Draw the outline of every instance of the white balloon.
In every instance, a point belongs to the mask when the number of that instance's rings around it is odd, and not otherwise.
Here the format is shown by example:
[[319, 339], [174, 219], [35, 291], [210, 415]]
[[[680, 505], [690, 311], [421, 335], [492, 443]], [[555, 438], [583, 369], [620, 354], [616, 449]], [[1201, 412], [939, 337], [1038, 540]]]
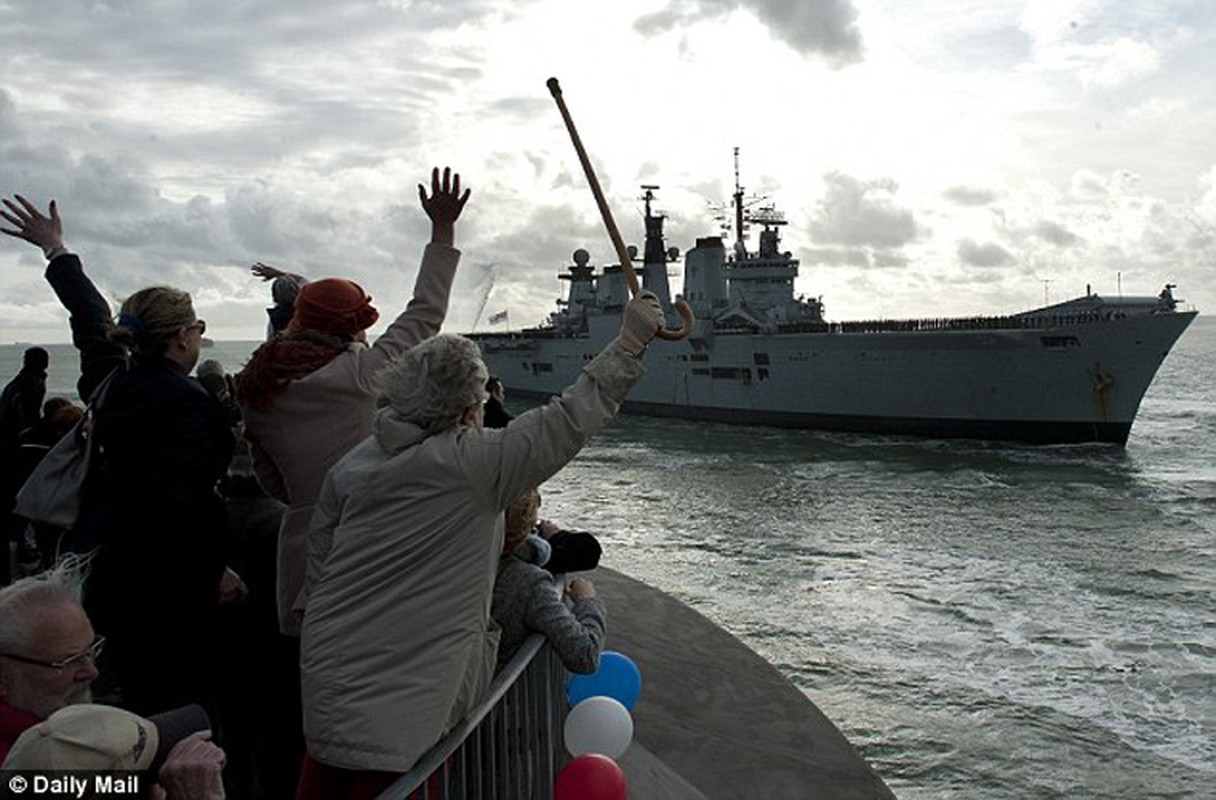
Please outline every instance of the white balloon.
[[629, 710], [619, 701], [612, 697], [597, 695], [582, 700], [569, 711], [564, 728], [564, 739], [567, 750], [574, 757], [587, 753], [597, 753], [613, 759], [619, 758], [629, 746], [633, 733], [633, 721]]

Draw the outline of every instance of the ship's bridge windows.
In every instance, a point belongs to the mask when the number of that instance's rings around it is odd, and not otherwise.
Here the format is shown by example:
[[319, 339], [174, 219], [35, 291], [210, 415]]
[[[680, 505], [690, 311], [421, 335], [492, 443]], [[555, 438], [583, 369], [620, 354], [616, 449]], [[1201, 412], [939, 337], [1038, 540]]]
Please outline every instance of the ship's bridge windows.
[[550, 362], [532, 362], [530, 366], [533, 374], [549, 373], [553, 372], [553, 364]]
[[1048, 336], [1041, 336], [1040, 339], [1043, 346], [1048, 349], [1066, 349], [1080, 346], [1080, 343], [1076, 336], [1070, 335], [1052, 335]]
[[753, 355], [754, 364], [759, 365], [769, 365], [770, 362], [769, 354], [756, 352]]
[[[745, 385], [750, 385], [752, 381], [752, 372], [751, 368], [721, 367], [695, 367], [691, 369], [692, 376], [707, 377], [713, 380], [728, 380], [741, 382]], [[762, 381], [768, 379], [769, 375], [767, 369], [761, 367], [758, 371], [758, 379]]]
[[751, 370], [747, 368], [723, 367], [715, 367], [711, 369], [711, 378], [717, 380], [736, 380], [741, 381], [746, 384], [750, 384], [751, 380]]

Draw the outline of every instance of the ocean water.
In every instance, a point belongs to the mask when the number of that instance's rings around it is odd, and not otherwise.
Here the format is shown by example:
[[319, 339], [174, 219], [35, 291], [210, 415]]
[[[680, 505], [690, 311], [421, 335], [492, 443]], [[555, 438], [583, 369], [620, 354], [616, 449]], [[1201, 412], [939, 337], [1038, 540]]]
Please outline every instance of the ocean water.
[[[777, 666], [835, 722], [901, 799], [1216, 798], [1216, 320], [1200, 317], [1177, 343], [1148, 392], [1126, 448], [1097, 445], [1048, 447], [818, 433], [620, 417], [544, 488], [544, 516], [600, 535], [607, 564], [669, 592], [730, 631]], [[76, 363], [71, 346], [52, 346], [51, 392], [72, 394]], [[248, 357], [252, 343], [221, 343], [204, 353], [234, 370]], [[15, 374], [22, 347], [0, 347], [0, 379]]]

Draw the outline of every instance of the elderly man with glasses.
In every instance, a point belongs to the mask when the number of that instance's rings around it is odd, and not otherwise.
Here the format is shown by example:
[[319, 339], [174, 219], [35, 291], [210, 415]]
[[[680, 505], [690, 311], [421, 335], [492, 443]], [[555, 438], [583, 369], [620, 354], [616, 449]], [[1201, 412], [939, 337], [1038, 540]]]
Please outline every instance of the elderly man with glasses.
[[[91, 683], [100, 675], [95, 662], [106, 640], [96, 635], [80, 600], [88, 559], [69, 554], [46, 572], [21, 579], [0, 590], [0, 762], [7, 769], [43, 769], [53, 762], [60, 768], [78, 758], [80, 768], [94, 768], [98, 755], [111, 752], [113, 727], [100, 724], [56, 736], [54, 714], [65, 707], [92, 702]], [[150, 796], [174, 800], [221, 800], [225, 796], [222, 774], [226, 759], [224, 751], [210, 740], [209, 719], [201, 706], [187, 706], [162, 714], [150, 723], [158, 726], [163, 746], [151, 760], [157, 776]], [[94, 714], [97, 719], [128, 713], [111, 709]], [[21, 765], [5, 763], [11, 751], [25, 762]], [[138, 759], [139, 753], [117, 754]], [[122, 769], [132, 768], [121, 761]]]
[[97, 636], [80, 602], [83, 569], [80, 559], [69, 558], [47, 572], [21, 579], [0, 590], [0, 762], [23, 731], [47, 718], [54, 712], [69, 705], [92, 702], [91, 685], [99, 673], [95, 663], [105, 640]]

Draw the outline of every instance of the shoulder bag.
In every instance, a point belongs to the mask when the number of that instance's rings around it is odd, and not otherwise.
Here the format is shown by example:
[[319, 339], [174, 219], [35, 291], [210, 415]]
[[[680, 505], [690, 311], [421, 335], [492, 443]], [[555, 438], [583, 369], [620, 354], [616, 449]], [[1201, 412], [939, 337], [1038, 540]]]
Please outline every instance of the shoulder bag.
[[112, 371], [95, 390], [82, 417], [47, 453], [32, 472], [17, 494], [13, 513], [29, 521], [44, 523], [63, 529], [71, 529], [79, 516], [82, 491], [96, 445], [90, 433], [91, 424], [97, 410], [101, 405], [114, 375]]

